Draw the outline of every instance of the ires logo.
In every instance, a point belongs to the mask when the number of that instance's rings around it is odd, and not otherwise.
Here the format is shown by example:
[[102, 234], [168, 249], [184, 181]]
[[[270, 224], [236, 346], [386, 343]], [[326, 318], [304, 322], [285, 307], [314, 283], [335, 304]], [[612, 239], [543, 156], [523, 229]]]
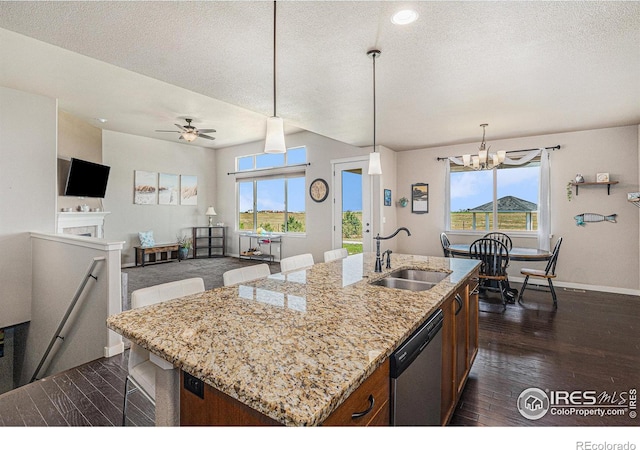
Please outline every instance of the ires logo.
[[627, 414], [631, 419], [636, 418], [637, 390], [631, 389], [627, 391], [599, 392], [595, 390], [578, 390], [574, 391], [558, 390], [542, 390], [538, 388], [528, 388], [521, 393], [517, 401], [517, 407], [522, 416], [531, 420], [536, 420], [544, 417], [547, 413], [560, 416], [574, 415], [585, 416], [623, 416]]

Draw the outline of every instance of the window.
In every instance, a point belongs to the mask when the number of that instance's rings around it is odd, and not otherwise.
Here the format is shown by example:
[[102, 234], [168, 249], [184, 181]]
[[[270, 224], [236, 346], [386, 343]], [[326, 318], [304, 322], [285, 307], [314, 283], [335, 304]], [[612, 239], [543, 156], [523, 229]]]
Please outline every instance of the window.
[[237, 182], [238, 222], [238, 230], [254, 231], [261, 227], [264, 231], [281, 233], [306, 232], [305, 193], [305, 187], [306, 147], [288, 149], [287, 154], [261, 154], [238, 157], [236, 178]]
[[541, 155], [531, 158], [530, 154], [518, 159], [512, 157], [500, 167], [489, 170], [476, 170], [456, 164], [455, 158], [450, 159], [449, 176], [449, 222], [447, 229], [451, 231], [473, 230], [484, 231], [510, 231], [537, 232], [539, 228], [538, 220], [540, 211]]

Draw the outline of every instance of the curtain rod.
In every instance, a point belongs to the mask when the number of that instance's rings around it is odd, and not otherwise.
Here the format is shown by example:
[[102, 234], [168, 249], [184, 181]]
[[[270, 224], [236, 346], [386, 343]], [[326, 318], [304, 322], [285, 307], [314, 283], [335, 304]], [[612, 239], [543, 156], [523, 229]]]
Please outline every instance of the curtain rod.
[[[530, 149], [526, 149], [516, 150], [506, 151], [506, 153], [529, 151], [539, 150], [539, 148], [534, 148]], [[557, 146], [549, 147], [545, 147], [546, 150], [558, 150], [562, 147], [559, 145], [555, 145]], [[439, 161], [446, 160], [447, 160], [451, 157], [437, 157], [437, 160]], [[458, 158], [462, 156], [454, 156]]]
[[270, 170], [276, 170], [276, 169], [280, 170], [285, 169], [285, 170], [289, 168], [298, 167], [310, 166], [312, 164], [310, 163], [302, 163], [300, 164], [291, 165], [283, 166], [273, 167], [257, 169], [240, 171], [234, 172], [228, 172], [227, 175], [237, 174], [242, 173], [251, 173]]

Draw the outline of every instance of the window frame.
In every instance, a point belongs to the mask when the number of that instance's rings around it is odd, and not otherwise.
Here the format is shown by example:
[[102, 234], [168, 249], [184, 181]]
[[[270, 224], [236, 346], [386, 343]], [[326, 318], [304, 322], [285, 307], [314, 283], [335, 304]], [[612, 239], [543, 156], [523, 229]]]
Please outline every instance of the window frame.
[[[305, 227], [305, 231], [274, 231], [272, 234], [294, 236], [306, 236], [306, 216], [307, 212], [306, 191], [306, 166], [308, 166], [307, 150], [306, 146], [298, 146], [296, 147], [288, 148], [284, 156], [284, 164], [279, 166], [265, 167], [257, 168], [257, 157], [265, 153], [261, 153], [248, 155], [244, 155], [236, 157], [236, 212], [234, 221], [236, 232], [240, 233], [245, 232], [255, 233], [258, 226], [258, 182], [266, 180], [284, 180], [284, 185], [283, 193], [284, 197], [284, 225], [288, 224], [289, 212], [289, 180], [292, 179], [304, 178], [302, 194], [304, 201]], [[240, 184], [252, 182], [252, 189], [253, 201], [252, 208], [253, 222], [252, 229], [240, 229]], [[293, 151], [305, 148], [305, 163], [298, 163], [288, 164], [289, 151]], [[241, 159], [251, 157], [253, 162], [253, 167], [250, 169], [239, 169]]]
[[[491, 214], [492, 225], [489, 229], [461, 230], [451, 228], [451, 166], [456, 163], [447, 159], [446, 181], [445, 218], [444, 228], [447, 234], [455, 235], [478, 236], [482, 236], [490, 232], [504, 232], [514, 237], [533, 238], [538, 238], [540, 226], [540, 222], [535, 230], [523, 230], [501, 229], [497, 226], [499, 222], [496, 204], [498, 197], [498, 173], [499, 167], [483, 170], [492, 172], [492, 196], [493, 210]], [[539, 166], [540, 176], [538, 183], [538, 191], [540, 194], [540, 185], [543, 181], [542, 172], [543, 168], [541, 163], [542, 155], [538, 155], [530, 161], [527, 161], [523, 166], [527, 165], [532, 161], [537, 162]], [[546, 200], [538, 198], [538, 208], [537, 212], [539, 220], [541, 202]], [[473, 172], [473, 169], [462, 170], [463, 171]], [[517, 165], [512, 168], [517, 168]]]

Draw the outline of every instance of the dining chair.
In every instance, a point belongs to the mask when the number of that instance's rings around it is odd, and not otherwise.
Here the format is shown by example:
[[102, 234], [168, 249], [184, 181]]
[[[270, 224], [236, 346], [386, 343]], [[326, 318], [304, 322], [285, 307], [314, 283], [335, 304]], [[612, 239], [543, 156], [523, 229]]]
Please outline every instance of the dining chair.
[[330, 250], [324, 252], [324, 262], [329, 262], [338, 259], [342, 259], [347, 257], [348, 256], [348, 252], [346, 248], [340, 248], [338, 249]]
[[448, 237], [444, 231], [440, 235], [440, 241], [442, 246], [444, 257], [453, 257], [452, 253], [449, 251], [450, 241]]
[[299, 269], [306, 268], [310, 267], [314, 265], [314, 260], [312, 254], [306, 253], [307, 254], [302, 254], [284, 258], [280, 259], [280, 267], [282, 272], [286, 272]]
[[509, 252], [511, 251], [513, 247], [511, 238], [506, 234], [501, 232], [491, 232], [486, 234], [482, 237], [486, 238], [495, 239], [499, 241], [504, 244]]
[[[493, 291], [497, 290], [500, 294], [503, 306], [503, 311], [505, 311], [507, 302], [509, 301], [507, 280], [508, 280], [507, 268], [509, 261], [509, 253], [507, 247], [501, 242], [495, 239], [485, 238], [481, 238], [474, 241], [470, 246], [470, 258], [480, 260], [479, 276], [481, 288], [485, 290]], [[491, 286], [494, 283], [497, 287]]]
[[268, 277], [271, 274], [269, 264], [263, 263], [261, 264], [257, 264], [230, 270], [223, 273], [223, 282], [224, 286], [227, 286], [243, 282], [247, 282], [262, 278]]
[[557, 298], [552, 281], [556, 276], [555, 272], [560, 248], [563, 238], [559, 237], [555, 245], [550, 258], [544, 270], [524, 268], [520, 271], [522, 275], [526, 275], [518, 297], [518, 303], [522, 304], [523, 293], [527, 286], [530, 277], [533, 277], [547, 280], [552, 297], [554, 309], [557, 309]]
[[[155, 376], [156, 366], [150, 359], [150, 355], [148, 351], [132, 342], [129, 352], [128, 363], [128, 373], [125, 381], [124, 400], [122, 414], [122, 426], [125, 426], [129, 383], [133, 384], [135, 388], [131, 392], [138, 390], [155, 405]], [[183, 280], [161, 284], [133, 291], [131, 295], [131, 305], [132, 309], [138, 308], [205, 291], [203, 278], [191, 278]]]

